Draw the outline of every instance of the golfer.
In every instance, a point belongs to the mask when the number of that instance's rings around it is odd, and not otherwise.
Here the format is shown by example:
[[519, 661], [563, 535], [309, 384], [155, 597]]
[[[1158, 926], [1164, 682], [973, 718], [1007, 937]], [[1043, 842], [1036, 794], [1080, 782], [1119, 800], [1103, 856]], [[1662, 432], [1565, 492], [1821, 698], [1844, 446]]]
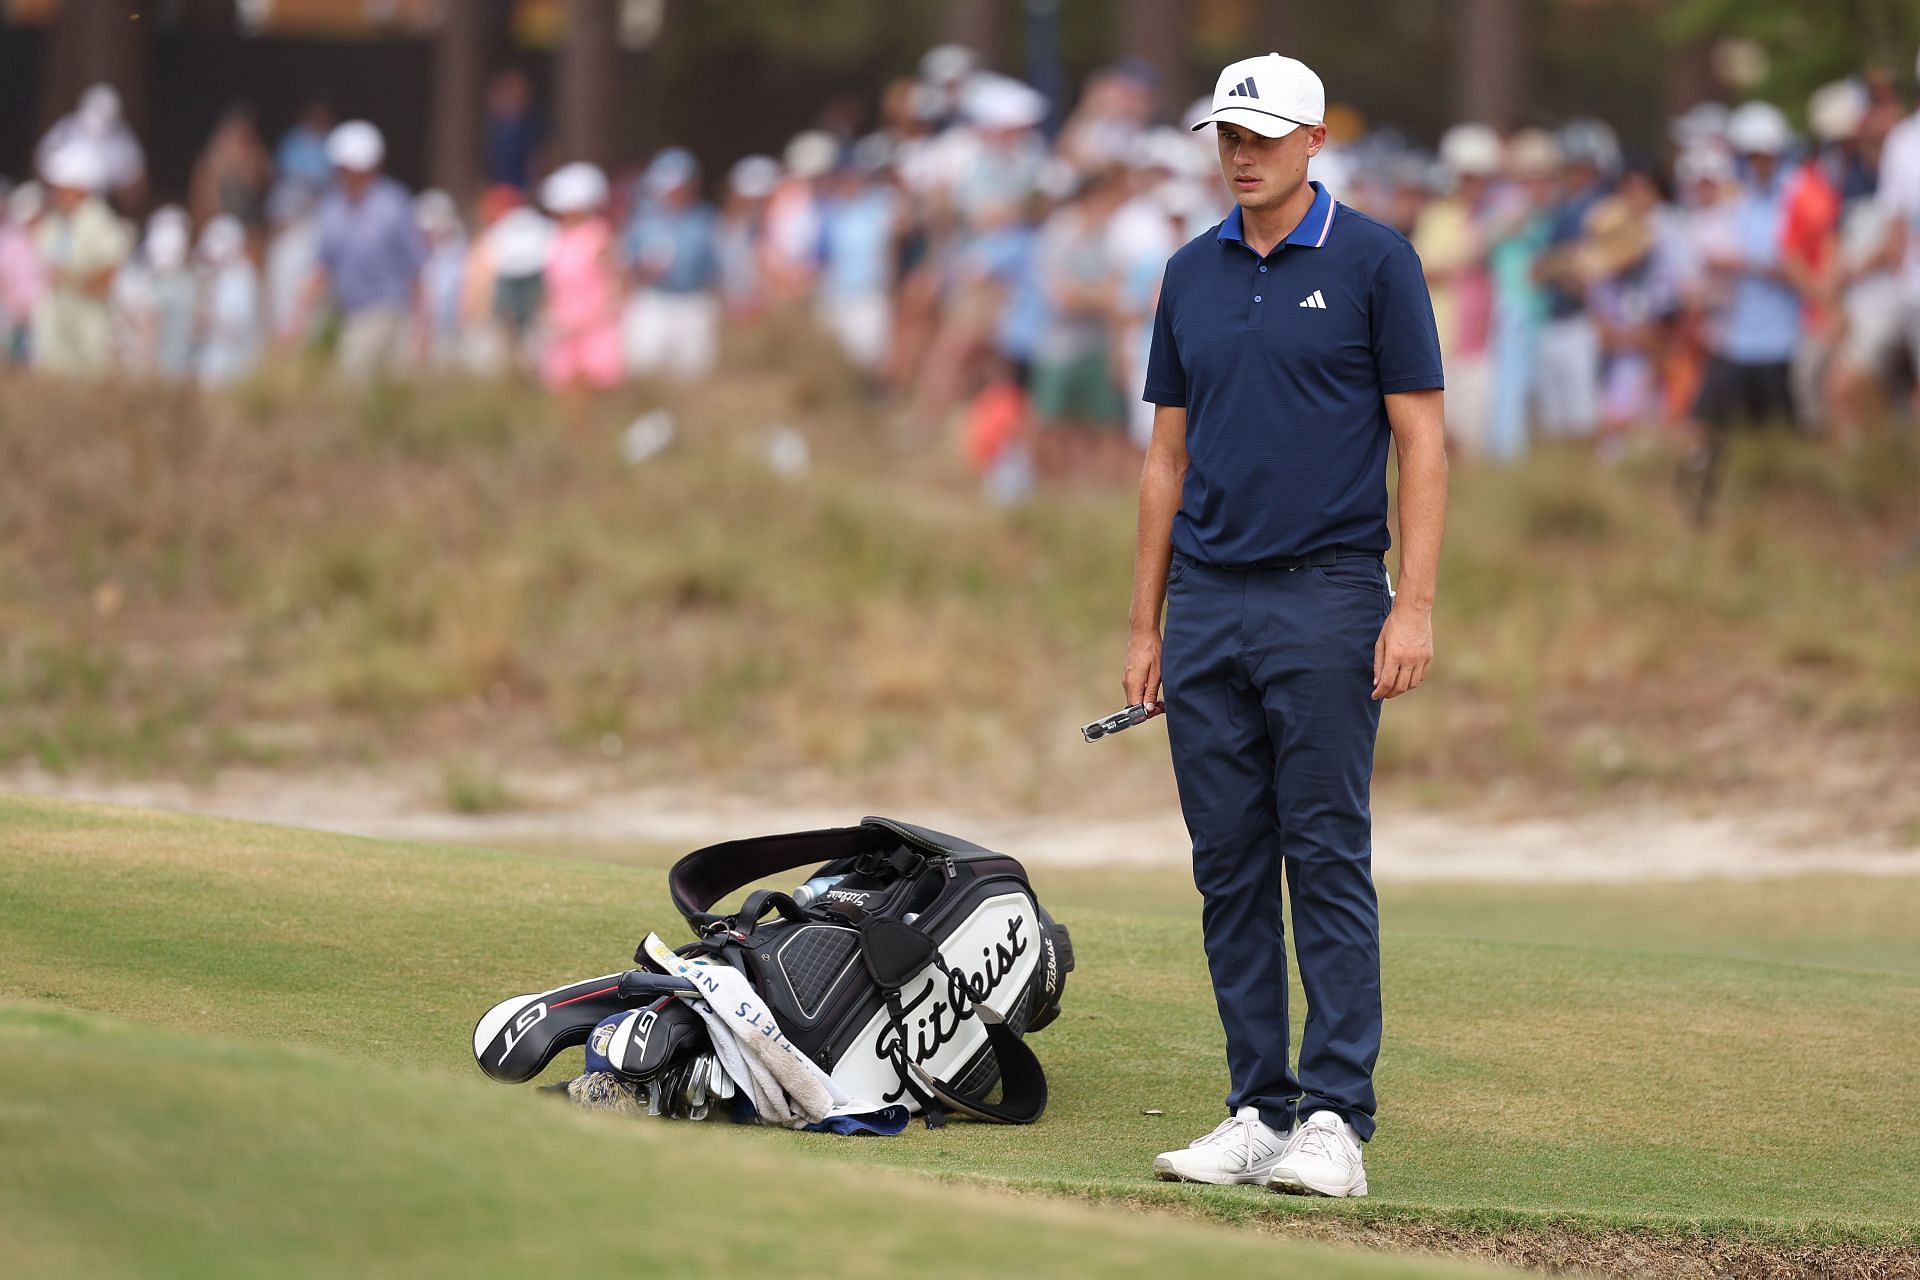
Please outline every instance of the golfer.
[[[1302, 62], [1272, 54], [1232, 64], [1220, 77], [1208, 118], [1235, 209], [1169, 259], [1158, 306], [1143, 398], [1157, 406], [1143, 478], [1124, 685], [1127, 699], [1164, 712], [1203, 911], [1204, 942], [1228, 1053], [1228, 1118], [1210, 1134], [1154, 1160], [1157, 1177], [1209, 1183], [1251, 1183], [1330, 1197], [1367, 1194], [1361, 1147], [1375, 1128], [1373, 1073], [1382, 1034], [1377, 905], [1371, 873], [1369, 789], [1380, 702], [1419, 687], [1434, 656], [1431, 619], [1446, 492], [1440, 347], [1420, 261], [1401, 234], [1343, 205], [1306, 175], [1325, 142], [1323, 84]], [[1297, 1069], [1291, 1066], [1281, 884], [1283, 869], [1307, 1011]], [[1382, 558], [1389, 545], [1386, 464], [1390, 436], [1399, 461], [1400, 592], [1394, 597]]]

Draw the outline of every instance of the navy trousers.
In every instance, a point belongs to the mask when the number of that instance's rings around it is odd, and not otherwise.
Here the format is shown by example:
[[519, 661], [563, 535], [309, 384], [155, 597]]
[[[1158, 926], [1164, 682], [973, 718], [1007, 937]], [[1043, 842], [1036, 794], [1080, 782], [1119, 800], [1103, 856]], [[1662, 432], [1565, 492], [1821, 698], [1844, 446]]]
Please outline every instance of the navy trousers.
[[[1380, 705], [1371, 699], [1373, 649], [1391, 602], [1380, 557], [1347, 553], [1325, 568], [1235, 569], [1209, 566], [1176, 554], [1169, 572], [1162, 668], [1167, 727], [1183, 813], [1192, 838], [1195, 882], [1202, 895], [1205, 948], [1226, 1041], [1231, 1083], [1228, 1110], [1252, 1105], [1268, 1125], [1281, 1130], [1321, 1108], [1339, 1113], [1366, 1139], [1374, 1132], [1373, 1073], [1382, 1035], [1377, 903], [1371, 873], [1370, 784]], [[1282, 904], [1283, 873], [1307, 1011], [1296, 1075], [1289, 1062], [1288, 988]]]

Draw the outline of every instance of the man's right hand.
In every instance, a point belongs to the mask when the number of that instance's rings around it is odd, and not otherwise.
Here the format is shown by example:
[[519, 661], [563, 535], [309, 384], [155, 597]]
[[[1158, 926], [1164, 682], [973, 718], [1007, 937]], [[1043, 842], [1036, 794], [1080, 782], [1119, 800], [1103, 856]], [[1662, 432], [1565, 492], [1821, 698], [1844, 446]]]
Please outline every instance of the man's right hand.
[[1162, 638], [1158, 630], [1133, 632], [1128, 644], [1123, 682], [1125, 705], [1143, 704], [1150, 714], [1160, 714], [1163, 710], [1161, 682], [1161, 664]]

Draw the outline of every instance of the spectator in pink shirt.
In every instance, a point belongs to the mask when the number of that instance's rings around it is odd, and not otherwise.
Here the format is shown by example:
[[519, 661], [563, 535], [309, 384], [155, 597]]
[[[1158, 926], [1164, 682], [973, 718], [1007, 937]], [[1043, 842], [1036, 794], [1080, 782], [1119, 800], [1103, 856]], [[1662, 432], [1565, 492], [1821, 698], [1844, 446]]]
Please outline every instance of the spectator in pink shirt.
[[25, 183], [9, 192], [0, 206], [0, 371], [11, 365], [26, 365], [28, 357], [27, 346], [32, 314], [47, 288], [47, 278], [34, 243], [34, 226], [44, 206], [44, 191], [37, 183]]
[[621, 294], [613, 228], [604, 212], [608, 196], [608, 181], [598, 166], [574, 162], [555, 171], [542, 185], [542, 201], [561, 223], [545, 267], [546, 313], [546, 347], [542, 365], [543, 379], [552, 391], [573, 392], [612, 387], [623, 373], [620, 328]]

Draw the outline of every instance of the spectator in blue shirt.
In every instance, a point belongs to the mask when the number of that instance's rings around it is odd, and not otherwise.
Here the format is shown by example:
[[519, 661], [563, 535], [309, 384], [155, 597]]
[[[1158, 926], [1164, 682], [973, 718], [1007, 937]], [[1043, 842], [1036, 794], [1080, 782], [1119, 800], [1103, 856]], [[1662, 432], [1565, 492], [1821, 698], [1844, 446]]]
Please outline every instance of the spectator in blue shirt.
[[720, 265], [716, 242], [717, 215], [701, 197], [699, 162], [684, 148], [671, 148], [657, 155], [641, 177], [639, 194], [624, 239], [625, 256], [636, 287], [627, 307], [622, 327], [629, 371], [640, 376], [662, 374], [689, 381], [707, 376], [716, 361], [720, 312], [718, 293]]
[[823, 221], [825, 260], [819, 283], [819, 315], [851, 362], [869, 374], [879, 366], [889, 349], [895, 237], [900, 203], [889, 176], [886, 138], [873, 134], [856, 145], [847, 160], [824, 184]]
[[1587, 308], [1586, 285], [1577, 253], [1585, 238], [1588, 215], [1606, 193], [1606, 178], [1618, 164], [1618, 145], [1610, 129], [1596, 121], [1577, 121], [1562, 131], [1559, 141], [1563, 163], [1564, 195], [1549, 216], [1546, 247], [1537, 271], [1543, 284], [1547, 315], [1539, 342], [1537, 395], [1540, 427], [1549, 436], [1584, 437], [1592, 435], [1598, 423], [1601, 350], [1598, 330]]
[[483, 129], [484, 165], [488, 185], [507, 185], [523, 192], [530, 190], [538, 153], [544, 140], [544, 125], [533, 103], [530, 84], [524, 72], [510, 68], [495, 75], [488, 85], [486, 114]]
[[328, 185], [332, 168], [327, 152], [326, 140], [334, 125], [333, 111], [325, 100], [313, 99], [304, 107], [298, 120], [283, 133], [275, 149], [274, 164], [280, 182], [296, 182], [316, 194]]
[[1705, 520], [1720, 482], [1728, 433], [1734, 428], [1794, 424], [1798, 419], [1792, 392], [1791, 362], [1801, 338], [1802, 280], [1783, 252], [1785, 177], [1782, 159], [1793, 141], [1785, 116], [1771, 104], [1751, 101], [1734, 111], [1728, 120], [1728, 141], [1743, 163], [1742, 188], [1732, 211], [1729, 243], [1704, 265], [1726, 284], [1726, 300], [1709, 340], [1710, 351], [1695, 411], [1709, 436], [1695, 463], [1699, 485], [1695, 518]]
[[392, 372], [412, 359], [420, 339], [413, 322], [422, 309], [419, 282], [427, 251], [416, 222], [412, 199], [402, 186], [381, 174], [385, 143], [377, 127], [365, 121], [351, 121], [337, 127], [328, 138], [328, 153], [337, 175], [336, 186], [325, 199], [318, 214], [318, 272], [309, 291], [309, 306], [324, 296], [340, 319], [338, 357], [343, 374], [355, 379]]

